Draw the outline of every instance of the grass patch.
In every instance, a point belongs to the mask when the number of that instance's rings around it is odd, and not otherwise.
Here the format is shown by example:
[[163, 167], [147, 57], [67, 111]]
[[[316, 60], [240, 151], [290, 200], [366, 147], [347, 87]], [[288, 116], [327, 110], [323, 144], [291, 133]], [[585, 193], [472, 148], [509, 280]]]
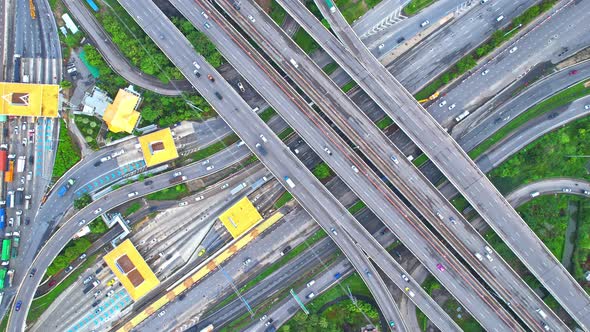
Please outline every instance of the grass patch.
[[277, 114], [275, 110], [274, 109], [270, 107], [259, 113], [258, 114], [261, 119], [266, 123], [273, 117]]
[[288, 191], [286, 191], [280, 196], [274, 204], [275, 209], [278, 209], [283, 206], [289, 201], [294, 198], [293, 197]]
[[53, 171], [52, 178], [55, 180], [59, 179], [64, 174], [81, 159], [80, 156], [80, 152], [77, 146], [73, 142], [72, 137], [71, 137], [63, 119], [60, 119], [59, 141], [57, 145], [57, 149]]
[[379, 129], [384, 130], [388, 127], [392, 125], [394, 122], [390, 117], [386, 116], [385, 117], [378, 121], [377, 122], [376, 124]]
[[[444, 303], [443, 308], [449, 315], [459, 326], [463, 331], [475, 332], [484, 331], [484, 330], [479, 324], [462, 306], [459, 302], [454, 299], [450, 299]], [[460, 306], [461, 310], [457, 311]]]
[[271, 1], [271, 5], [269, 15], [279, 26], [284, 22], [286, 16], [286, 12], [276, 1], [272, 0]]
[[558, 130], [547, 134], [533, 142], [504, 162], [498, 167], [489, 173], [490, 179], [501, 192], [506, 193], [511, 191], [518, 186], [543, 178], [558, 177], [568, 177], [584, 179], [590, 179], [588, 172], [588, 159], [575, 157], [581, 155], [587, 155], [590, 150], [590, 131], [590, 117], [577, 120]]
[[[415, 97], [417, 100], [426, 99], [452, 80], [460, 76], [477, 65], [477, 61], [490, 53], [504, 43], [512, 38], [519, 30], [514, 28], [521, 24], [523, 26], [529, 23], [537, 17], [551, 8], [558, 0], [543, 0], [540, 4], [532, 6], [519, 16], [513, 19], [510, 25], [493, 33], [491, 37], [485, 42], [480, 45], [476, 50], [460, 59], [452, 68], [446, 71], [416, 94]], [[414, 0], [411, 2], [424, 2], [430, 0]]]
[[70, 275], [44, 296], [40, 298], [33, 300], [29, 311], [27, 317], [27, 325], [31, 326], [32, 322], [36, 321], [61, 293], [77, 280], [80, 275], [90, 266], [93, 265], [97, 255], [91, 256], [76, 269], [70, 273]]
[[240, 139], [236, 134], [232, 134], [227, 136], [221, 140], [193, 153], [188, 156], [192, 161], [198, 161], [209, 157], [235, 143]]
[[148, 195], [145, 197], [149, 200], [178, 200], [188, 195], [189, 191], [186, 184], [182, 183], [172, 187], [166, 188]]
[[294, 133], [294, 130], [290, 127], [288, 127], [277, 135], [279, 139], [283, 141], [287, 138], [292, 134]]
[[141, 209], [141, 203], [137, 202], [133, 202], [132, 204], [128, 206], [124, 213], [125, 217], [126, 217], [136, 212], [140, 209]]
[[362, 201], [359, 200], [350, 207], [348, 209], [349, 212], [354, 215], [366, 207], [366, 204]]
[[325, 162], [321, 162], [315, 166], [312, 172], [317, 179], [322, 180], [329, 178], [333, 175], [333, 173], [331, 169]]
[[452, 205], [460, 212], [462, 213], [464, 210], [470, 207], [470, 205], [466, 199], [462, 196], [459, 194], [457, 197], [451, 200]]
[[332, 0], [336, 5], [349, 24], [353, 23], [357, 19], [363, 15], [372, 8], [378, 4], [382, 0]]
[[97, 137], [99, 134], [102, 125], [102, 121], [92, 116], [81, 115], [74, 115], [74, 121], [79, 130], [84, 136], [86, 143], [94, 150], [98, 150], [99, 148], [97, 141]]
[[335, 70], [339, 68], [339, 65], [335, 62], [331, 62], [322, 68], [322, 69], [326, 75], [328, 75], [332, 74]]
[[422, 154], [420, 155], [412, 161], [415, 166], [418, 167], [419, 167], [426, 163], [429, 159], [425, 154]]
[[353, 88], [357, 86], [357, 83], [354, 81], [349, 81], [349, 82], [345, 84], [342, 88], [342, 91], [346, 93], [352, 89]]
[[556, 94], [537, 104], [521, 114], [516, 118], [509, 122], [503, 127], [471, 151], [470, 150], [469, 155], [473, 160], [482, 154], [495, 144], [506, 137], [512, 132], [529, 121], [553, 110], [585, 96], [590, 95], [590, 89], [583, 86], [585, 82], [581, 82], [566, 89]]
[[434, 0], [411, 0], [406, 6], [403, 10], [404, 14], [408, 16], [416, 14], [418, 12], [434, 3]]
[[309, 54], [319, 48], [319, 44], [317, 44], [313, 38], [303, 29], [299, 29], [295, 34], [293, 37], [293, 39], [297, 45], [299, 45], [303, 51], [307, 54]]
[[581, 282], [583, 288], [590, 294], [590, 285], [587, 283], [582, 283], [584, 279], [584, 272], [590, 270], [590, 260], [589, 262], [590, 254], [590, 203], [588, 200], [580, 199], [578, 203], [577, 226], [577, 230], [574, 244], [573, 263], [573, 274], [575, 279]]

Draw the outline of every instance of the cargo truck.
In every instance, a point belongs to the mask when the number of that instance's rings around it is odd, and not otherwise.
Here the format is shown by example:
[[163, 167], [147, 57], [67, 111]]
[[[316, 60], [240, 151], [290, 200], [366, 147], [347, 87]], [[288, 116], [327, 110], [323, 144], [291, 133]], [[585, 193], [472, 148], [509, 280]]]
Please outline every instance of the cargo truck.
[[22, 173], [24, 170], [26, 161], [26, 157], [24, 156], [19, 156], [17, 163], [17, 173]]
[[4, 231], [6, 227], [6, 209], [3, 207], [1, 207], [0, 210], [0, 231]]
[[331, 0], [325, 0], [326, 4], [328, 7], [331, 13], [333, 13], [337, 10], [336, 9], [334, 5]]
[[58, 191], [58, 195], [59, 197], [63, 197], [70, 188], [74, 185], [75, 181], [74, 179], [70, 178], [65, 184], [60, 187]]
[[9, 160], [9, 166], [8, 171], [5, 172], [4, 177], [4, 181], [7, 183], [9, 183], [13, 181], [14, 165], [14, 160]]
[[18, 188], [15, 194], [15, 204], [19, 206], [22, 205], [23, 205], [24, 199], [24, 189], [25, 188], [22, 187]]
[[25, 208], [26, 210], [30, 209], [30, 205], [31, 195], [25, 195]]
[[287, 176], [285, 176], [284, 179], [289, 186], [290, 188], [294, 188], [295, 186], [294, 182]]
[[230, 192], [231, 195], [235, 195], [236, 194], [246, 187], [246, 183], [241, 183], [241, 184], [232, 189]]
[[8, 169], [8, 160], [7, 156], [8, 156], [7, 146], [6, 144], [2, 144], [4, 145], [0, 146], [0, 171], [7, 171]]
[[170, 179], [169, 182], [170, 184], [174, 184], [179, 183], [188, 179], [187, 178], [186, 176], [182, 176], [178, 175], [180, 176], [176, 176]]
[[14, 269], [10, 269], [7, 273], [8, 279], [8, 287], [12, 287], [12, 285], [14, 274]]

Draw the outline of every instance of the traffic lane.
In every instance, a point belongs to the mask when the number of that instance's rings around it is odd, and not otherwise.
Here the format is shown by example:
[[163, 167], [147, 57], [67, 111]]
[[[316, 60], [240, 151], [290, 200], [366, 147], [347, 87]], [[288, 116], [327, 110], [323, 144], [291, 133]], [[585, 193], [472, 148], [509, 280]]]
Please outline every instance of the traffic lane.
[[[395, 171], [391, 166], [391, 160], [377, 162], [378, 167], [383, 165], [391, 171], [384, 175], [391, 179], [396, 179], [397, 173], [401, 169], [401, 176], [405, 179], [411, 180], [406, 184], [393, 181], [399, 189], [399, 186], [405, 187], [404, 195], [411, 200], [416, 194], [406, 194], [417, 192], [423, 193], [423, 195], [418, 194], [419, 207], [425, 207], [419, 211], [437, 220], [431, 223], [447, 229], [443, 230], [452, 236], [459, 232], [462, 240], [457, 244], [458, 239], [455, 240], [455, 245], [462, 249], [462, 255], [466, 260], [470, 261], [475, 265], [479, 265], [479, 261], [475, 259], [472, 253], [482, 250], [487, 244], [476, 230], [459, 226], [455, 227], [451, 226], [445, 228], [446, 222], [441, 225], [438, 217], [433, 214], [438, 208], [440, 218], [452, 216], [458, 220], [461, 225], [470, 225], [463, 220], [455, 210], [442, 195], [436, 191], [426, 179], [419, 176], [421, 174], [411, 164], [402, 157], [400, 152], [391, 148], [387, 149], [387, 140], [379, 130], [374, 126], [372, 122], [357, 118], [354, 111], [354, 106], [344, 107], [342, 103], [338, 108], [340, 114], [350, 122], [354, 119], [355, 128], [361, 127], [360, 132], [365, 133], [364, 136], [371, 137], [369, 140], [375, 143], [368, 149], [373, 149], [376, 155], [383, 156], [399, 156], [401, 165], [396, 165]], [[507, 291], [505, 287], [487, 278], [489, 283], [501, 293], [508, 297], [516, 298], [515, 294], [524, 292], [520, 288], [528, 289], [528, 297], [526, 301], [530, 313], [534, 314], [534, 309], [543, 306], [542, 301], [523, 283], [519, 285], [520, 280], [516, 274], [512, 274], [510, 269], [505, 263], [502, 267], [501, 271], [497, 271], [497, 264], [489, 264], [487, 261], [482, 263], [488, 274], [493, 275], [497, 274], [511, 276], [515, 277], [511, 280], [514, 287], [509, 287], [511, 293], [506, 294]], [[297, 54], [296, 60], [301, 68], [298, 69], [296, 73], [292, 73], [291, 65], [284, 67], [283, 70], [292, 76], [301, 74], [306, 77], [308, 81], [317, 83], [314, 85], [321, 87], [317, 92], [323, 96], [328, 95], [333, 95], [335, 99], [339, 91], [330, 90], [330, 84], [323, 82], [314, 80], [315, 75], [306, 70], [313, 65], [301, 54]], [[281, 42], [281, 38], [272, 38], [277, 48], [283, 49], [287, 49], [290, 47]], [[257, 44], [268, 50], [270, 47], [254, 35]], [[256, 26], [263, 30], [264, 20], [258, 20]], [[363, 139], [357, 140], [357, 142], [362, 149], [367, 148], [363, 143]], [[274, 54], [271, 47], [271, 54], [275, 59], [280, 58], [280, 55]], [[422, 192], [425, 187], [431, 186], [431, 191]], [[343, 123], [335, 118], [335, 124], [339, 126]], [[346, 134], [352, 131], [342, 127], [340, 127]], [[325, 100], [313, 100], [318, 104], [322, 104]], [[287, 59], [282, 59], [277, 63], [281, 63]], [[244, 12], [247, 8], [245, 7], [240, 11]], [[311, 93], [312, 100], [316, 97]], [[295, 76], [296, 83], [299, 77]], [[242, 26], [247, 32], [248, 29]], [[519, 302], [513, 301], [516, 305]], [[271, 32], [276, 33], [276, 29]], [[358, 110], [356, 113], [362, 113]], [[329, 112], [326, 115], [331, 116]], [[381, 167], [382, 172], [385, 169]]]
[[565, 125], [575, 120], [586, 116], [590, 114], [590, 105], [587, 110], [583, 107], [590, 104], [590, 95], [574, 102], [567, 106], [552, 111], [528, 122], [525, 126], [521, 126], [514, 132], [499, 144], [492, 147], [478, 158], [476, 162], [483, 172], [489, 172], [511, 156], [522, 149], [527, 145], [549, 132]]
[[579, 11], [590, 11], [590, 4], [581, 2], [577, 5], [569, 5], [556, 14], [549, 13], [545, 15], [548, 19], [544, 19], [537, 25], [528, 27], [530, 31], [504, 46], [489, 60], [483, 65], [478, 67], [457, 86], [447, 92], [444, 99], [448, 101], [448, 105], [455, 104], [456, 106], [452, 111], [445, 107], [440, 108], [434, 103], [429, 109], [439, 109], [434, 118], [445, 126], [454, 122], [453, 118], [465, 110], [473, 111], [476, 106], [499, 93], [505, 86], [521, 77], [534, 66], [545, 61], [552, 60], [556, 54], [566, 46], [570, 46], [573, 52], [590, 42], [588, 35], [589, 30], [581, 15], [578, 15]]
[[[499, 129], [508, 123], [503, 118], [514, 119], [527, 110], [536, 104], [554, 94], [576, 83], [590, 78], [590, 61], [585, 61], [552, 74], [528, 87], [524, 92], [500, 105], [496, 105], [493, 99], [487, 104], [481, 107], [484, 109], [471, 116], [469, 116], [453, 128], [454, 135], [466, 151], [473, 149], [489, 136], [494, 131]], [[573, 70], [577, 71], [575, 75], [569, 75]]]
[[[351, 173], [355, 174], [350, 168], [350, 162], [347, 160], [342, 160], [342, 158], [336, 158], [334, 159], [330, 158], [328, 162], [332, 168], [337, 169], [343, 169], [350, 174]], [[313, 127], [313, 123], [306, 126], [302, 126], [294, 127], [303, 132], [302, 136], [307, 136], [306, 141], [322, 142], [327, 142], [324, 138], [316, 134], [314, 138], [310, 132], [309, 129]], [[295, 118], [291, 115], [286, 114], [285, 117], [288, 123], [294, 124], [298, 121], [302, 121], [300, 117]], [[251, 65], [244, 69], [242, 73], [247, 79], [250, 76], [245, 72], [248, 70], [253, 70], [257, 65]], [[278, 97], [284, 98], [276, 102], [282, 105], [290, 105], [289, 99], [281, 96]], [[235, 50], [223, 51], [224, 45], [219, 45], [221, 51], [225, 54], [229, 53], [233, 55], [233, 54], [237, 54]], [[276, 92], [273, 96], [267, 96], [267, 99], [277, 98]], [[253, 79], [265, 75], [263, 74], [257, 76], [252, 74]], [[392, 215], [398, 215], [398, 211], [394, 211]], [[316, 149], [320, 150], [323, 148], [315, 146]], [[212, 40], [216, 40], [215, 35], [214, 34]], [[381, 215], [382, 219], [385, 213], [382, 213]], [[383, 200], [381, 199], [380, 203], [383, 203]], [[361, 196], [360, 193], [357, 193], [357, 195]], [[367, 199], [371, 200], [372, 196]], [[436, 263], [431, 265], [433, 266], [437, 264]], [[310, 122], [306, 119], [305, 121]], [[371, 193], [374, 194], [375, 192]]]
[[[392, 104], [416, 107], [415, 117], [421, 118], [422, 130], [426, 127], [427, 131], [445, 143], [443, 146], [449, 151], [444, 154], [430, 146], [426, 147], [421, 136], [416, 135], [418, 127], [416, 123], [412, 123], [412, 127], [401, 125], [407, 117], [402, 117], [396, 110], [384, 108], [388, 114], [403, 128], [414, 137], [411, 137], [423, 151], [430, 151], [431, 160], [435, 163], [464, 195], [472, 205], [477, 207], [479, 212], [501, 236], [518, 255], [519, 251], [515, 247], [523, 252], [531, 246], [521, 246], [522, 242], [514, 241], [514, 233], [507, 234], [505, 230], [501, 228], [496, 219], [502, 217], [506, 222], [506, 216], [522, 230], [521, 235], [527, 234], [527, 242], [537, 245], [537, 251], [545, 253], [542, 266], [528, 264], [525, 258], [524, 263], [544, 283], [550, 286], [559, 274], [564, 281], [561, 286], [569, 289], [570, 297], [577, 296], [576, 302], [560, 298], [561, 302], [566, 309], [578, 322], [582, 322], [586, 319], [578, 314], [585, 308], [590, 309], [590, 300], [568, 272], [562, 268], [548, 250], [534, 234], [520, 217], [458, 146], [433, 120], [421, 112], [419, 105], [409, 93], [391, 75], [378, 75], [380, 64], [368, 57], [362, 57], [365, 64], [375, 77], [384, 86], [397, 88], [395, 89], [384, 89], [384, 95], [392, 98]], [[357, 46], [356, 40], [350, 40], [354, 43], [356, 52], [366, 51], [363, 45]], [[455, 170], [462, 170], [463, 174], [468, 174], [468, 177], [460, 178]], [[497, 206], [490, 214], [485, 205]], [[556, 289], [549, 289], [558, 299], [560, 295]], [[480, 196], [490, 199], [483, 202], [479, 200]], [[543, 273], [551, 273], [552, 275], [543, 278]], [[457, 157], [449, 161], [449, 154]], [[346, 34], [345, 38], [352, 38]], [[377, 100], [381, 96], [374, 96]], [[330, 25], [334, 28], [334, 22]], [[413, 117], [409, 117], [414, 122]]]
[[[452, 22], [448, 26], [429, 36], [423, 41], [409, 51], [403, 54], [385, 67], [398, 79], [404, 82], [404, 86], [410, 91], [418, 91], [432, 78], [436, 77], [446, 70], [446, 68], [457, 61], [471, 50], [479, 45], [481, 41], [498, 29], [509, 24], [510, 20], [517, 16], [537, 1], [520, 1], [497, 0], [488, 2], [482, 5], [478, 5], [473, 9]], [[501, 14], [505, 17], [499, 24], [496, 20]]]
[[518, 188], [506, 196], [512, 206], [519, 207], [533, 198], [530, 194], [538, 192], [540, 195], [561, 194], [575, 195], [585, 197], [590, 197], [590, 182], [579, 179], [562, 177], [558, 178], [554, 178], [537, 181]]
[[[236, 115], [240, 115], [245, 112], [239, 112], [238, 107], [234, 107], [230, 112], [232, 112], [231, 115], [232, 120], [236, 119]], [[259, 118], [256, 118], [257, 122], [262, 123], [261, 126], [260, 130], [267, 133], [268, 135], [269, 130], [262, 122]], [[285, 148], [286, 149], [282, 149], [284, 154], [286, 153], [290, 158], [286, 158], [286, 160], [291, 159], [296, 160], [294, 156]], [[229, 97], [233, 98], [238, 97], [233, 89], [225, 89], [230, 91]], [[250, 111], [246, 112], [245, 111], [246, 119], [244, 120], [249, 120], [246, 118], [254, 116], [253, 115]], [[255, 134], [254, 138], [255, 142], [259, 141], [258, 137], [264, 134]], [[226, 98], [220, 100], [220, 104], [224, 104], [226, 100], [230, 99], [226, 95]], [[320, 189], [323, 188], [315, 178], [311, 177], [312, 178], [316, 181], [316, 186], [319, 186]], [[238, 105], [241, 101], [243, 103], [240, 98], [236, 98], [239, 100], [233, 102]], [[272, 132], [269, 135], [270, 136], [271, 134], [272, 140], [277, 140], [276, 136], [272, 135]], [[285, 100], [283, 96], [280, 96], [284, 102], [290, 102], [287, 100]], [[280, 167], [276, 169], [290, 169], [287, 167]], [[247, 143], [247, 136], [246, 138], [244, 134], [243, 140]], [[244, 123], [247, 123], [247, 121], [243, 121], [237, 124], [240, 125]], [[313, 200], [313, 204], [317, 204], [317, 200]], [[306, 169], [304, 170], [307, 172], [306, 175], [310, 174], [308, 170]], [[323, 211], [319, 211], [320, 213], [325, 214], [325, 210]], [[179, 63], [179, 67], [182, 67], [183, 63]], [[269, 144], [264, 142], [262, 143], [266, 145], [267, 146], [269, 146]], [[215, 75], [213, 76], [218, 76], [217, 73], [211, 73]], [[304, 197], [307, 195], [303, 194], [300, 196]], [[133, 9], [136, 9], [136, 7], [132, 5]], [[212, 29], [214, 30], [206, 30], [208, 31], [212, 31], [217, 29]], [[239, 63], [239, 59], [235, 61]], [[251, 70], [254, 68], [246, 68]], [[310, 199], [313, 195], [309, 195]], [[248, 77], [248, 74], [243, 76]], [[377, 294], [375, 294], [375, 296], [380, 296]], [[340, 206], [341, 210], [342, 209], [344, 208]], [[133, 13], [137, 15], [137, 12]], [[158, 29], [161, 31], [164, 29]], [[229, 126], [232, 126], [231, 122]], [[229, 124], [229, 119], [227, 119]], [[322, 190], [325, 191], [325, 188]], [[221, 39], [217, 39], [215, 40], [219, 40]], [[191, 78], [188, 79], [192, 79], [192, 76]], [[396, 306], [391, 306], [394, 307]], [[282, 148], [282, 144], [281, 147]]]
[[[20, 311], [11, 313], [9, 331], [18, 331], [24, 322], [32, 297], [38, 284], [43, 276], [43, 273], [63, 247], [79, 229], [85, 225], [81, 220], [88, 222], [92, 221], [97, 215], [94, 211], [99, 207], [105, 212], [132, 199], [151, 193], [170, 186], [168, 182], [171, 177], [172, 171], [150, 178], [152, 184], [148, 186], [142, 182], [134, 183], [111, 193], [92, 203], [77, 213], [66, 222], [51, 237], [41, 249], [28, 269], [26, 274], [29, 275], [33, 268], [40, 270], [33, 277], [25, 278], [21, 284], [17, 294], [17, 298], [22, 300], [22, 306]], [[188, 165], [186, 171], [187, 181], [193, 180], [199, 177], [207, 176], [220, 170], [207, 171], [205, 166], [201, 165]], [[241, 149], [235, 145], [233, 148], [226, 149], [210, 158], [214, 161], [218, 158], [222, 161], [226, 158], [234, 158], [238, 156], [246, 157], [249, 153], [246, 149]], [[136, 190], [138, 193], [137, 197], [129, 198], [127, 194]]]

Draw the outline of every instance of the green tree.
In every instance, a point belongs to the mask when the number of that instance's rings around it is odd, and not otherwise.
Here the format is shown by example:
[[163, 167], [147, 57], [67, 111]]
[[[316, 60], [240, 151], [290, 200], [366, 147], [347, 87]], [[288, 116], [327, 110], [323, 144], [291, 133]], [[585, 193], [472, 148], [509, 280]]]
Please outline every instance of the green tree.
[[313, 173], [318, 179], [325, 179], [331, 176], [332, 172], [328, 165], [323, 162], [319, 164], [314, 168]]
[[108, 229], [102, 218], [99, 217], [94, 220], [88, 225], [90, 229], [90, 231], [94, 234], [101, 234], [105, 233]]
[[74, 200], [74, 208], [79, 209], [81, 209], [92, 203], [92, 199], [89, 193], [86, 193]]
[[63, 80], [60, 82], [60, 86], [65, 89], [73, 87], [72, 86], [72, 82], [68, 80]]

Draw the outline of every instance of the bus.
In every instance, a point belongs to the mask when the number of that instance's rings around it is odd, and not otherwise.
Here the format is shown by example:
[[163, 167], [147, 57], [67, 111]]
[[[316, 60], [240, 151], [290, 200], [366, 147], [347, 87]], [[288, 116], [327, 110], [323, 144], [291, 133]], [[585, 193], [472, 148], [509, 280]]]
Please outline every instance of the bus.
[[0, 269], [0, 290], [3, 290], [5, 286], [5, 281], [7, 270], [7, 269], [3, 267], [1, 268]]
[[330, 12], [334, 13], [336, 10], [336, 9], [332, 1], [333, 0], [325, 0], [326, 4], [328, 7], [330, 11]]
[[213, 331], [214, 327], [214, 326], [215, 325], [211, 324], [209, 325], [204, 328], [199, 331], [201, 332], [209, 332]]
[[4, 239], [2, 243], [2, 248], [1, 259], [4, 263], [4, 261], [9, 261], [10, 259], [11, 241], [10, 239]]

